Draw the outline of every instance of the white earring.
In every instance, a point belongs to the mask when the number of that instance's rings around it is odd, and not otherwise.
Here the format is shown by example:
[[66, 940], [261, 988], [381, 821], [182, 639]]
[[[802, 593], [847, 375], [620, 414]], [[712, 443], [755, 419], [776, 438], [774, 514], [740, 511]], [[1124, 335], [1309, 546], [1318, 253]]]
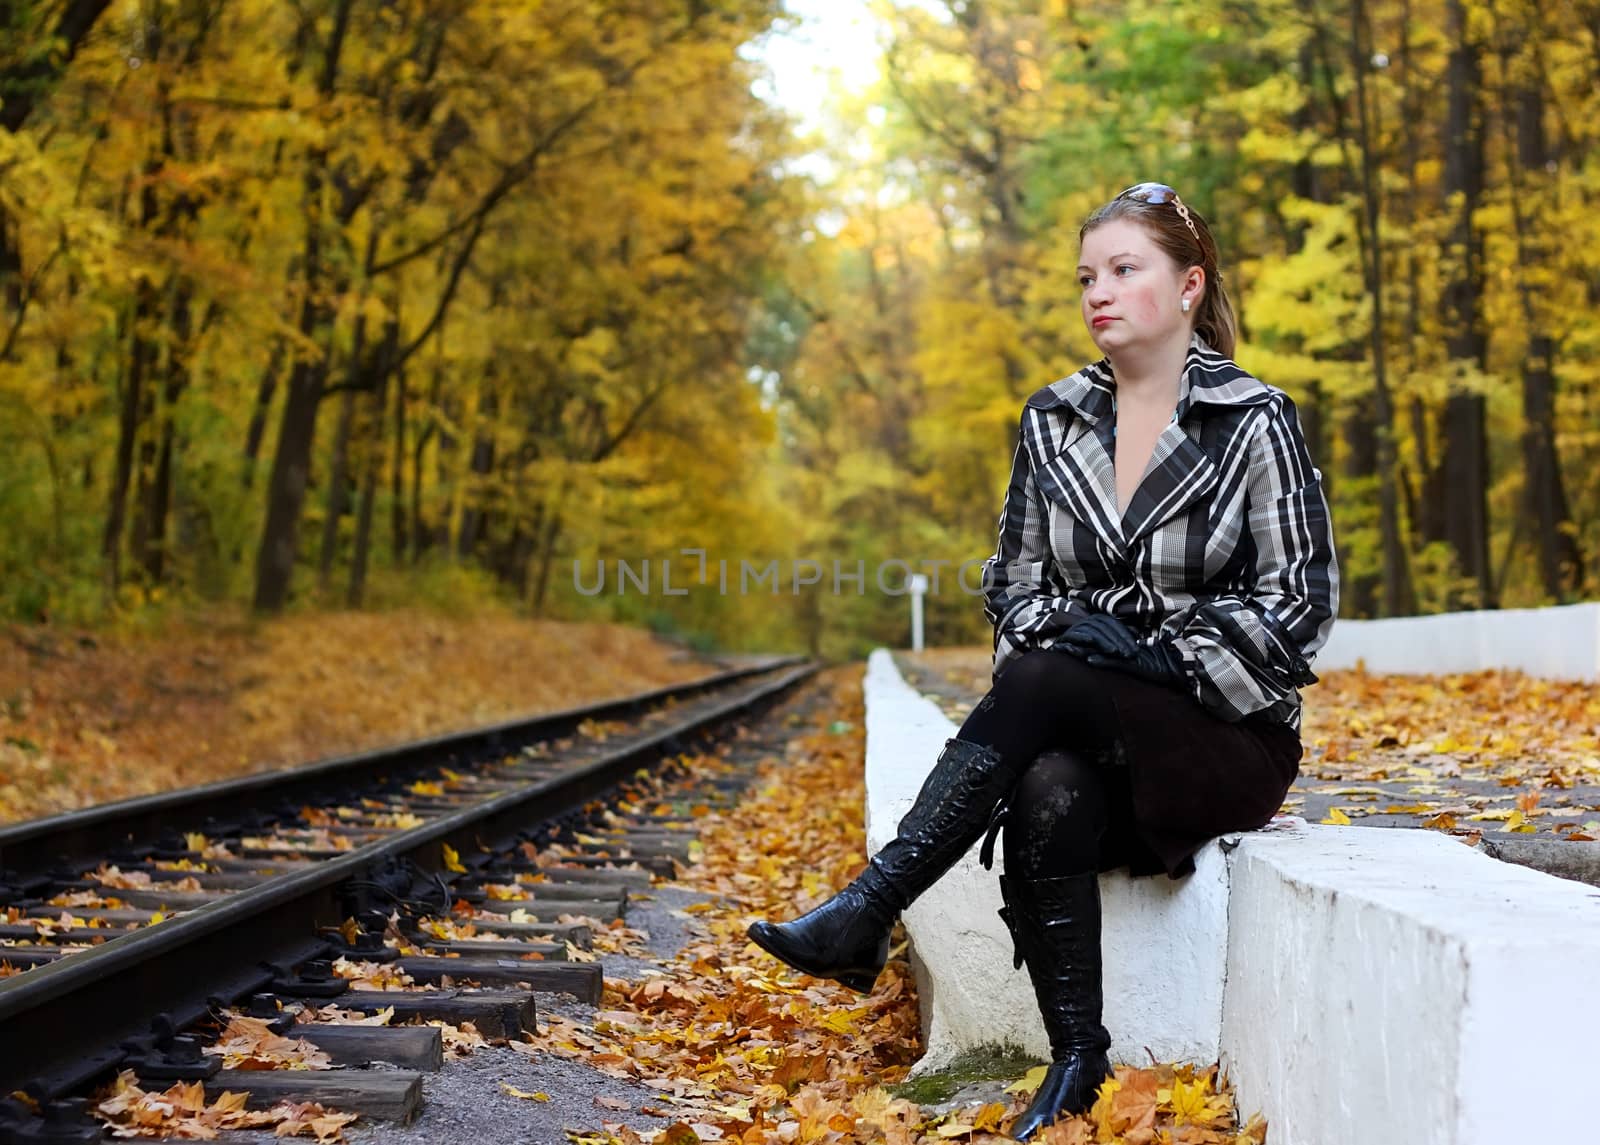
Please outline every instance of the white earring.
[[1187, 297], [1181, 300], [1181, 310], [1186, 313], [1190, 310], [1191, 304], [1190, 300]]

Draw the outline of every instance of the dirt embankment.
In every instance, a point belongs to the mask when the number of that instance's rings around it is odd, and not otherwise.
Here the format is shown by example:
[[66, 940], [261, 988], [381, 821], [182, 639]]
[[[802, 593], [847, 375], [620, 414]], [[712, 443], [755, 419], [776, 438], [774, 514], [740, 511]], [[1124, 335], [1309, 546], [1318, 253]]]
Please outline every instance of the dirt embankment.
[[461, 618], [395, 612], [306, 615], [254, 623], [234, 618], [190, 623], [159, 636], [127, 637], [53, 629], [15, 628], [0, 632], [0, 822], [32, 817], [597, 700], [711, 674], [717, 665], [639, 630], [622, 626], [495, 617]]

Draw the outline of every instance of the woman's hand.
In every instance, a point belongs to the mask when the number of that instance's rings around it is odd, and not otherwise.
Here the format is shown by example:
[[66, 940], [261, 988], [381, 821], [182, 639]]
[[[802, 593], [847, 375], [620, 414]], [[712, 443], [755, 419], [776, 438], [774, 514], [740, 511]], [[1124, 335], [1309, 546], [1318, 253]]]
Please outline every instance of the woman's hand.
[[1114, 657], [1091, 653], [1084, 658], [1092, 666], [1108, 668], [1124, 672], [1156, 684], [1184, 686], [1187, 681], [1182, 658], [1174, 645], [1166, 641], [1158, 640], [1152, 644], [1138, 646], [1131, 657]]
[[1183, 685], [1187, 680], [1181, 655], [1170, 641], [1158, 640], [1149, 644], [1141, 644], [1127, 626], [1108, 613], [1097, 613], [1073, 626], [1057, 643], [1059, 647], [1083, 659], [1090, 665], [1122, 671], [1153, 683]]
[[1131, 631], [1110, 613], [1096, 613], [1074, 625], [1058, 641], [1067, 646], [1067, 650], [1084, 658], [1093, 654], [1121, 658], [1132, 657], [1140, 646]]

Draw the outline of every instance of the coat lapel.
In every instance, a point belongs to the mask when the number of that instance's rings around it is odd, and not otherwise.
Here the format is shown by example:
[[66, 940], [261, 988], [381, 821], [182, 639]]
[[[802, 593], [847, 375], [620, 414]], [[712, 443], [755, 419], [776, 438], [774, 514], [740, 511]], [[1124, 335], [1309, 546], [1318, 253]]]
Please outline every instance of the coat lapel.
[[1131, 545], [1212, 492], [1218, 480], [1219, 472], [1216, 465], [1178, 423], [1170, 423], [1163, 431], [1155, 445], [1150, 463], [1130, 502], [1121, 524], [1121, 531]]
[[1116, 502], [1114, 464], [1110, 445], [1100, 437], [1102, 429], [1109, 435], [1109, 424], [1075, 419], [1069, 431], [1071, 435], [1060, 452], [1053, 457], [1037, 458], [1035, 479], [1044, 495], [1071, 511], [1075, 518], [1087, 526], [1120, 553], [1124, 547], [1124, 538], [1115, 507]]

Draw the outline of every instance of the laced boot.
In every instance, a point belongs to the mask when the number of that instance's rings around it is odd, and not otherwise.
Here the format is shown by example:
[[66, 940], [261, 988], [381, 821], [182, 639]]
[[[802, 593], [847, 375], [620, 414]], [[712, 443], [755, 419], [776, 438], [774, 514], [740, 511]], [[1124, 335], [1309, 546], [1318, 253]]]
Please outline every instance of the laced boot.
[[994, 808], [1009, 791], [1017, 775], [991, 747], [954, 737], [948, 739], [908, 813], [898, 823], [897, 836], [870, 859], [866, 868], [849, 885], [815, 909], [787, 923], [756, 922], [747, 929], [748, 938], [764, 950], [807, 975], [835, 980], [861, 993], [870, 992], [887, 959], [889, 935], [900, 912], [951, 868], [983, 833]]
[[1050, 1042], [1052, 1062], [1031, 1102], [1009, 1129], [1013, 1139], [1024, 1141], [1062, 1115], [1080, 1113], [1092, 1106], [1101, 1082], [1112, 1072], [1107, 1054], [1111, 1038], [1101, 1022], [1102, 1002], [1101, 920], [1098, 874], [1093, 871], [1077, 875], [1042, 879], [999, 877], [1005, 907], [1000, 911], [1016, 941], [1015, 966], [1027, 965]]

